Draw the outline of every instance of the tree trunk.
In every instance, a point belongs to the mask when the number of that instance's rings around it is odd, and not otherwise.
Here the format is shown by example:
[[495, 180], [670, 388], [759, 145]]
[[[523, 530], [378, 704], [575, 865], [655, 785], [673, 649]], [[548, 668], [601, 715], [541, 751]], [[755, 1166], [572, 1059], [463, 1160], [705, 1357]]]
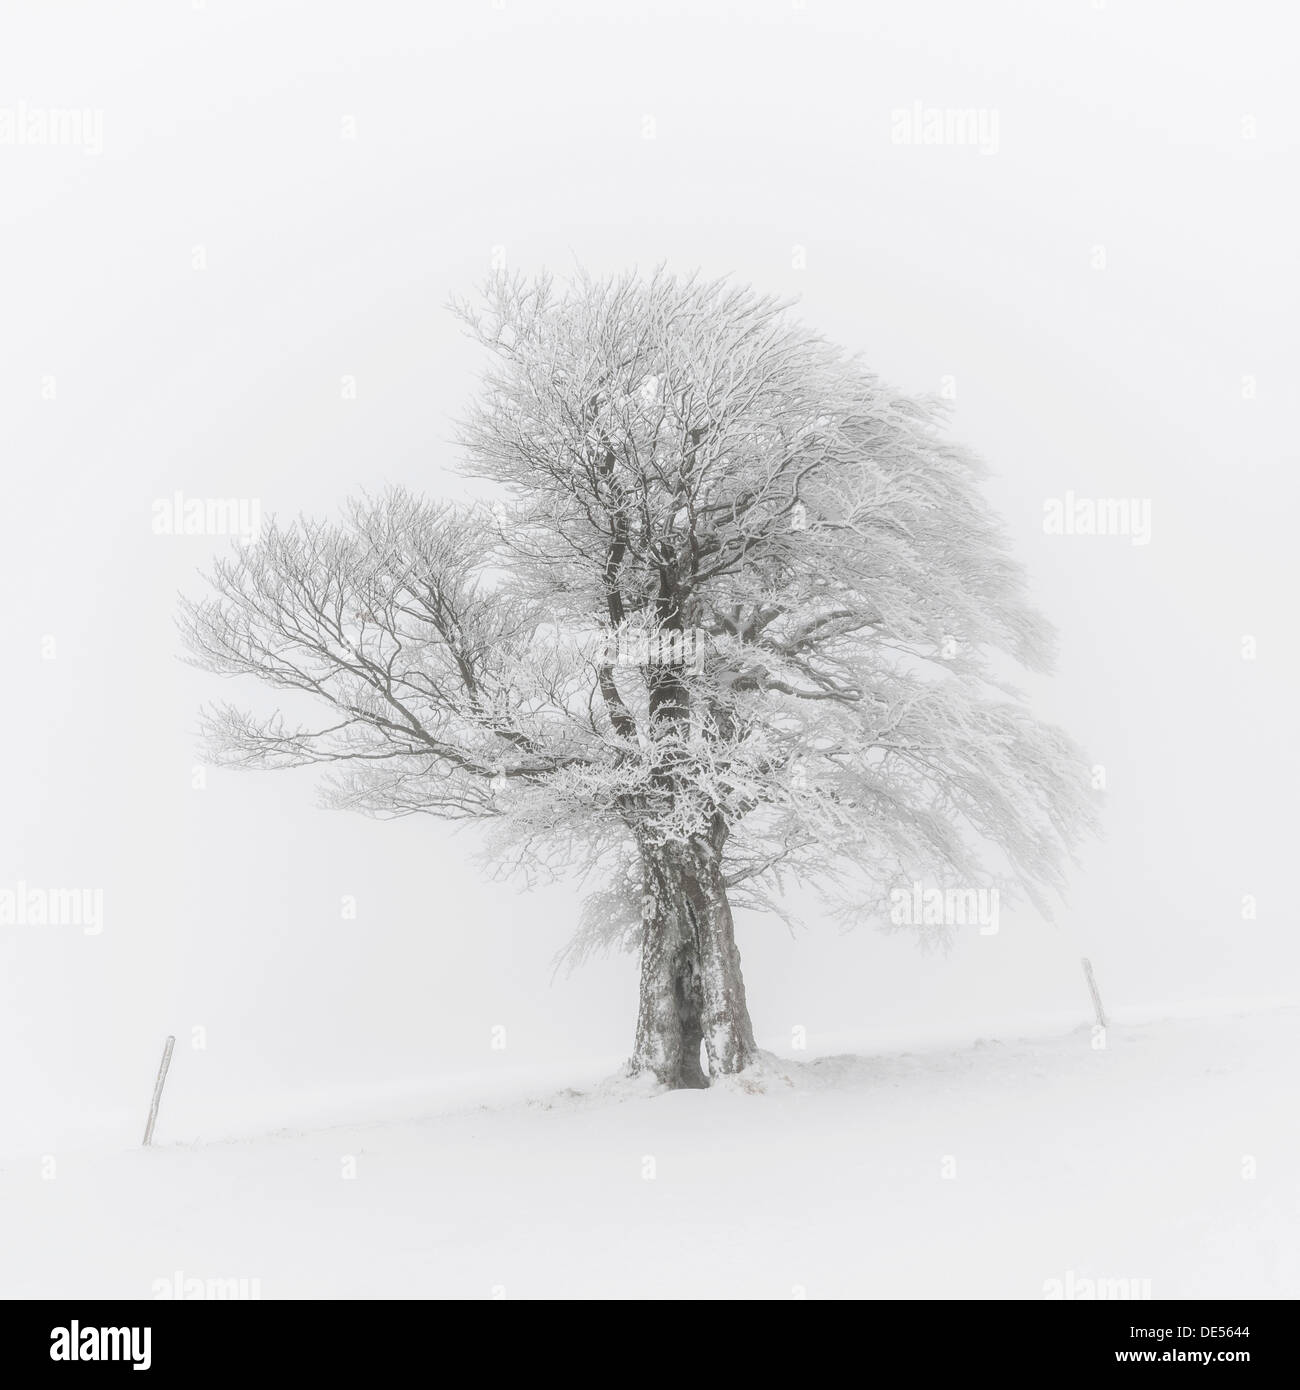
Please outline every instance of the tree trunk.
[[722, 872], [722, 830], [684, 843], [642, 844], [643, 892], [643, 938], [639, 1017], [632, 1071], [650, 1071], [662, 1084], [675, 1088], [701, 1088], [710, 1084], [700, 1065], [700, 1045], [705, 1044], [710, 1077], [739, 1072], [757, 1055], [747, 1006], [731, 912]]
[[662, 1084], [675, 1088], [703, 1088], [709, 1084], [700, 1066], [702, 988], [693, 926], [686, 911], [679, 846], [665, 846], [654, 849], [643, 846], [642, 951], [640, 997], [633, 1071], [650, 1071]]

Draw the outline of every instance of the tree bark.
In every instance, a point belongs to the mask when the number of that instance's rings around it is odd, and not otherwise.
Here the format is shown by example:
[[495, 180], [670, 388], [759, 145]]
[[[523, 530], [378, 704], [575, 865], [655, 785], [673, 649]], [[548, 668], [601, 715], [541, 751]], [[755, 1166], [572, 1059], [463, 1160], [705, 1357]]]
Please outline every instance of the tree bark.
[[[684, 843], [642, 844], [643, 896], [643, 935], [640, 1000], [633, 1072], [649, 1071], [663, 1084], [675, 1088], [703, 1088], [714, 1078], [743, 1070], [757, 1055], [747, 1004], [733, 922], [722, 871], [722, 830]], [[708, 1060], [708, 1077], [699, 1063], [702, 1041]]]
[[650, 1071], [660, 1083], [673, 1088], [705, 1088], [709, 1083], [700, 1066], [702, 992], [694, 930], [687, 913], [679, 846], [650, 847], [642, 846], [642, 950], [640, 994], [633, 1072]]

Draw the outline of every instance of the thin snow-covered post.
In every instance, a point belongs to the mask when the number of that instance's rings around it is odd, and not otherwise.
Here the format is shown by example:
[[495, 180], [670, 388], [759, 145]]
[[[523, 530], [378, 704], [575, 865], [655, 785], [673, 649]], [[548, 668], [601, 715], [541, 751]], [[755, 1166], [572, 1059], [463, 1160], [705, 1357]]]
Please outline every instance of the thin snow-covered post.
[[154, 1089], [143, 1142], [144, 1146], [150, 1146], [161, 1098], [175, 1043], [175, 1036], [169, 1035], [166, 1041]]
[[1107, 1025], [1102, 1003], [1096, 982], [1091, 961], [1086, 957], [1082, 957], [1082, 963], [1092, 1000], [1097, 1024], [1104, 1029]]

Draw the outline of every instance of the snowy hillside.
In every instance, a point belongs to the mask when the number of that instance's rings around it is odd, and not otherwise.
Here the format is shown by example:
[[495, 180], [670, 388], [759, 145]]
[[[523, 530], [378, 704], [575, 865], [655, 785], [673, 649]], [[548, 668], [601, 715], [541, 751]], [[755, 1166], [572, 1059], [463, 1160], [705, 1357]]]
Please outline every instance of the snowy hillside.
[[246, 1140], [58, 1156], [53, 1178], [37, 1156], [5, 1161], [0, 1176], [0, 1295], [153, 1297], [157, 1281], [246, 1279], [259, 1297], [906, 1297], [1041, 1298], [1053, 1279], [1078, 1291], [1086, 1280], [1124, 1280], [1154, 1298], [1300, 1296], [1300, 1121], [1294, 1068], [1300, 1008], [1258, 1014], [1114, 1025], [1100, 1050], [1088, 1030], [1034, 1040], [988, 1039], [944, 1052], [774, 1060], [760, 1076], [709, 1091], [648, 1094], [617, 1083], [499, 1106]]

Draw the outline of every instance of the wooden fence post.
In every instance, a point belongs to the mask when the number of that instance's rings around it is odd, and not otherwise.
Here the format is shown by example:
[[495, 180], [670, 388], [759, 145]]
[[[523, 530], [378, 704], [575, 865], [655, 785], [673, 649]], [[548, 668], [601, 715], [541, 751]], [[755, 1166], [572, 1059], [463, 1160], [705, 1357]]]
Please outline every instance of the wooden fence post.
[[156, 1080], [143, 1141], [145, 1147], [151, 1144], [162, 1093], [169, 1067], [176, 1038], [170, 1034], [166, 1040], [162, 1058]]
[[1082, 963], [1085, 975], [1091, 995], [1097, 1024], [1103, 1028], [1107, 1026], [1106, 1020], [1101, 999], [1090, 960], [1084, 956]]

